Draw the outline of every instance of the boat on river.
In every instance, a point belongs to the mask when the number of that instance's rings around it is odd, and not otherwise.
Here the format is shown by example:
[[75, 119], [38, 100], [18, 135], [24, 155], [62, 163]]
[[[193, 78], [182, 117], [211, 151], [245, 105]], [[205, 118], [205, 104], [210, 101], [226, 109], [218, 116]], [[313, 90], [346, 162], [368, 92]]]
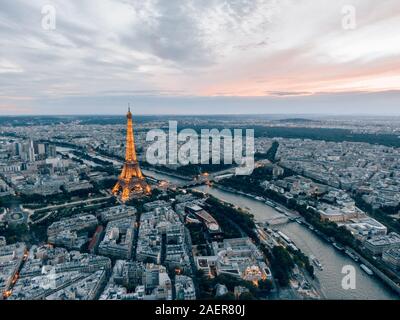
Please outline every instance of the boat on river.
[[374, 274], [372, 270], [365, 265], [364, 264], [360, 264], [360, 268], [366, 273], [371, 276]]
[[323, 271], [323, 267], [319, 260], [314, 256], [311, 255], [310, 258], [312, 262], [319, 270]]
[[360, 261], [359, 260], [358, 256], [354, 253], [349, 250], [347, 250], [345, 251], [346, 255], [347, 255], [356, 262]]
[[332, 245], [338, 250], [341, 251], [345, 250], [344, 249], [344, 247], [339, 244], [335, 242], [334, 241]]

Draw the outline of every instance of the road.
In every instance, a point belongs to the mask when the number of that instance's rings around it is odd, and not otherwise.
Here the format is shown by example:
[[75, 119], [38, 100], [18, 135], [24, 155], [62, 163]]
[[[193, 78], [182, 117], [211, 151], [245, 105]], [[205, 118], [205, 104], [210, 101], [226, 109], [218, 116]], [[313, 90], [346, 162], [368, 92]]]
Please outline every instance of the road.
[[[77, 206], [83, 204], [90, 204], [93, 202], [101, 201], [110, 199], [113, 196], [104, 196], [106, 197], [102, 197], [85, 200], [76, 201], [63, 204], [59, 205], [54, 205], [46, 207], [33, 210], [31, 209], [22, 209], [27, 212], [28, 212], [28, 223], [32, 224], [36, 224], [41, 222], [45, 220], [54, 213], [55, 210], [57, 210], [65, 208]], [[38, 220], [34, 221], [30, 217], [38, 211], [38, 210], [42, 211], [43, 210], [49, 210], [49, 212], [44, 216]]]

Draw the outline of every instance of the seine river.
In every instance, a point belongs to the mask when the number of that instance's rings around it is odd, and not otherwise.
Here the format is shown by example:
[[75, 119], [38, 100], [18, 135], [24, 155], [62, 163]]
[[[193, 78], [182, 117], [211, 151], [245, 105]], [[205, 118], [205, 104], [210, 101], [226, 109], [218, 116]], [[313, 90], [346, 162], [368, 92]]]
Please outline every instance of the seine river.
[[[324, 268], [323, 272], [315, 268], [317, 276], [319, 280], [322, 291], [327, 299], [369, 299], [373, 300], [398, 299], [399, 297], [373, 276], [368, 275], [360, 269], [358, 264], [348, 257], [338, 251], [330, 244], [324, 241], [303, 225], [294, 222], [277, 227], [294, 241], [297, 247], [309, 256], [313, 255], [320, 261]], [[248, 209], [254, 216], [256, 221], [260, 222], [274, 217], [281, 216], [279, 212], [261, 202], [248, 197], [224, 191], [216, 188], [205, 186], [195, 187], [195, 189], [212, 195], [220, 199], [231, 203], [237, 206]], [[341, 272], [344, 265], [353, 265], [356, 269], [356, 290], [344, 290], [341, 286], [342, 279], [344, 275]], [[178, 184], [183, 183], [180, 179], [166, 175], [144, 170], [146, 175], [165, 180]]]

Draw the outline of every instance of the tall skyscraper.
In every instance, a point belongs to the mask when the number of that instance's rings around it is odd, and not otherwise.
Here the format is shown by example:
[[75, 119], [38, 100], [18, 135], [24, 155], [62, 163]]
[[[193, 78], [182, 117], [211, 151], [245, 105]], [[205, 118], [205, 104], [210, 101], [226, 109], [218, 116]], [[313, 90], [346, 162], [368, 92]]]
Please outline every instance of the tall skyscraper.
[[34, 162], [35, 160], [35, 153], [33, 140], [30, 140], [28, 150], [28, 158], [30, 162]]

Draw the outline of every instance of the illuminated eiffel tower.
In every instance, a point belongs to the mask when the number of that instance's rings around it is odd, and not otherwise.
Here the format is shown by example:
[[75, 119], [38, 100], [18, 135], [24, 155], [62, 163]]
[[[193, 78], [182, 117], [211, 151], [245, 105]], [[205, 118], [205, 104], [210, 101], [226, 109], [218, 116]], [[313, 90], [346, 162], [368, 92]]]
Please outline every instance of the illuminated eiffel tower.
[[126, 147], [125, 163], [124, 163], [121, 174], [119, 175], [118, 180], [112, 191], [113, 194], [117, 196], [120, 195], [121, 202], [125, 202], [130, 199], [134, 197], [139, 197], [143, 195], [150, 194], [151, 192], [149, 185], [147, 184], [143, 175], [140, 169], [136, 154], [135, 147], [133, 130], [132, 119], [132, 114], [129, 106], [127, 116], [127, 124]]

